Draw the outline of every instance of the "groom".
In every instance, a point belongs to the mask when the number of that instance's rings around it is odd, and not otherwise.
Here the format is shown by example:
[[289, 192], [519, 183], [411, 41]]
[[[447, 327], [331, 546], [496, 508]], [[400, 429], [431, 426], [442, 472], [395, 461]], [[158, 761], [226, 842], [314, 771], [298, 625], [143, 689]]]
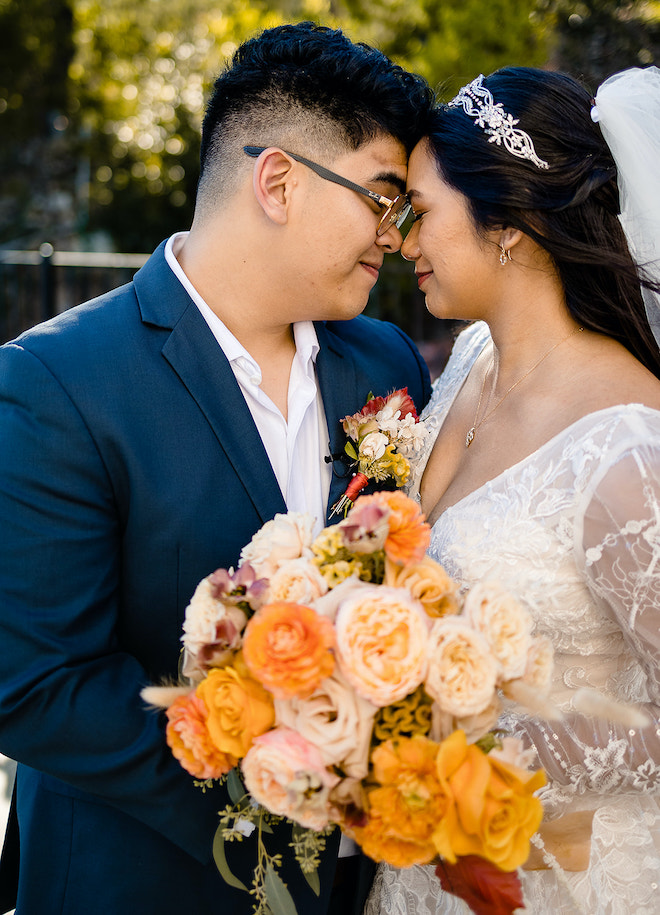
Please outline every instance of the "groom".
[[[326, 459], [344, 448], [339, 418], [360, 409], [368, 396], [407, 386], [419, 409], [429, 395], [428, 372], [412, 342], [396, 328], [359, 316], [386, 253], [398, 251], [407, 157], [431, 98], [427, 86], [371, 48], [350, 43], [341, 33], [306, 23], [269, 30], [242, 46], [216, 84], [204, 122], [199, 190], [192, 229], [163, 243], [129, 284], [70, 311], [0, 349], [0, 701], [0, 752], [19, 760], [16, 801], [21, 838], [17, 915], [151, 915], [251, 913], [254, 898], [223, 883], [212, 860], [212, 841], [227, 791], [197, 789], [165, 746], [163, 720], [139, 699], [145, 684], [176, 676], [184, 609], [198, 581], [216, 568], [236, 565], [240, 549], [264, 522], [287, 509], [311, 512], [320, 527], [345, 484]], [[331, 838], [320, 868], [321, 896], [312, 894], [293, 859], [285, 827], [273, 838], [300, 915], [327, 912], [339, 839]], [[255, 851], [249, 840], [229, 847], [229, 868], [249, 887]], [[0, 877], [0, 888], [11, 889], [18, 836], [9, 832]]]

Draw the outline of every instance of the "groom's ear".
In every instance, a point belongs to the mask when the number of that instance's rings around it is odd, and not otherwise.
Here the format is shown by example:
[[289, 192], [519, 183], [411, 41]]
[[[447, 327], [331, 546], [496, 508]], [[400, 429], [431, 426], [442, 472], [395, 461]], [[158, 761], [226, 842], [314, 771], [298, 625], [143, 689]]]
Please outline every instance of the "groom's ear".
[[285, 225], [288, 218], [288, 211], [293, 191], [297, 181], [293, 174], [295, 162], [282, 151], [276, 148], [272, 147], [265, 150], [257, 158], [253, 172], [253, 190], [257, 201], [268, 218], [278, 225]]

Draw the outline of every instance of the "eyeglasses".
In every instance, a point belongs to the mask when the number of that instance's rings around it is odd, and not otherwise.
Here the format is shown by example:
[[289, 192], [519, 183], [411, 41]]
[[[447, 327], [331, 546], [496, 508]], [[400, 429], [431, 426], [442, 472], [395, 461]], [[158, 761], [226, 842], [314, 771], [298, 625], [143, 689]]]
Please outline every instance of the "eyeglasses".
[[[381, 216], [376, 232], [377, 236], [382, 236], [394, 225], [399, 229], [411, 210], [411, 204], [406, 194], [399, 194], [393, 199], [386, 197], [357, 184], [308, 159], [282, 149], [285, 153], [296, 161], [308, 167], [321, 177], [329, 181], [345, 187], [367, 197], [385, 209]], [[244, 146], [244, 151], [248, 156], [256, 158], [269, 147]]]

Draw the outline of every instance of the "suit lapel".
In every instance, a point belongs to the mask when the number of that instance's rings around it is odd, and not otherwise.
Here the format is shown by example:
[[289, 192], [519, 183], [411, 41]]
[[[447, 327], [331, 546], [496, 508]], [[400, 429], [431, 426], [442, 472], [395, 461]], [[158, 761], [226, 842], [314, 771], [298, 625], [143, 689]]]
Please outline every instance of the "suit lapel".
[[[328, 428], [330, 452], [333, 456], [343, 454], [346, 441], [346, 436], [340, 421], [345, 415], [354, 413], [361, 409], [369, 392], [358, 391], [358, 378], [352, 355], [348, 347], [322, 323], [317, 323], [316, 329], [320, 347], [316, 365], [319, 384], [323, 400]], [[343, 494], [351, 477], [342, 475], [345, 466], [335, 460], [326, 513], [327, 521], [332, 506]]]
[[[171, 271], [159, 249], [135, 278], [137, 292], [143, 317], [146, 322], [172, 328], [162, 348], [162, 353], [203, 413], [264, 524], [277, 513], [286, 511], [286, 506], [264, 446], [229, 363], [199, 311]], [[148, 267], [152, 268], [147, 275], [140, 276]]]

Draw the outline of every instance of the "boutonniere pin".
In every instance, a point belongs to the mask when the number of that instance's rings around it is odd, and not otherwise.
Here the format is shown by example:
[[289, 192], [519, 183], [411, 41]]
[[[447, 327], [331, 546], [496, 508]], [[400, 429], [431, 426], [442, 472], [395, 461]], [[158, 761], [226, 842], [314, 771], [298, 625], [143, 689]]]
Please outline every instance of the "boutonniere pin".
[[379, 484], [392, 479], [398, 488], [404, 486], [409, 479], [411, 467], [410, 460], [422, 449], [427, 433], [424, 423], [419, 420], [413, 400], [409, 395], [406, 387], [395, 391], [385, 397], [375, 396], [370, 392], [366, 405], [357, 413], [346, 416], [340, 421], [348, 437], [344, 450], [351, 461], [351, 467], [355, 468], [355, 473], [344, 494], [332, 507], [331, 517], [340, 513], [347, 514], [360, 492], [373, 480]]

